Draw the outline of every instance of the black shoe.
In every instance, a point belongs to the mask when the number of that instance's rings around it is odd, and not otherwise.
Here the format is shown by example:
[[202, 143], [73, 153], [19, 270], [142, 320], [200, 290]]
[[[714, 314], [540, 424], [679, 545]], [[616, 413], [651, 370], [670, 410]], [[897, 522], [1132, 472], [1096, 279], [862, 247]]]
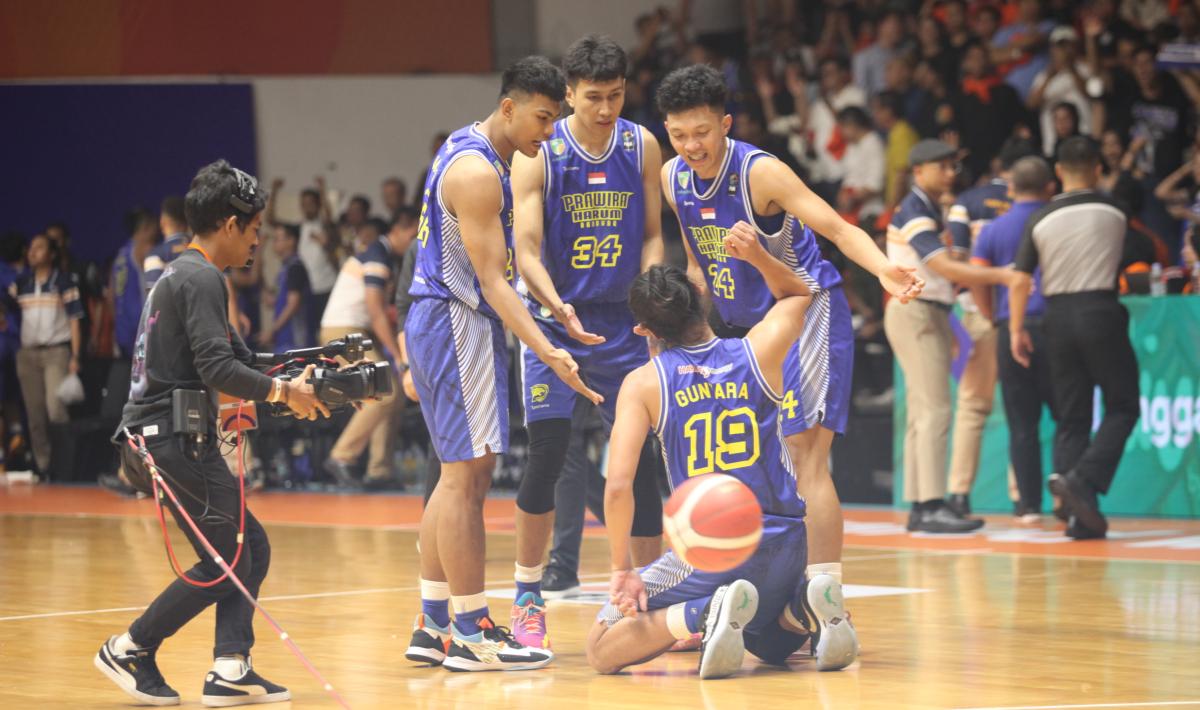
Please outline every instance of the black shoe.
[[910, 530], [922, 532], [942, 534], [949, 533], [963, 533], [975, 531], [984, 526], [984, 521], [977, 519], [968, 519], [956, 514], [948, 506], [943, 505], [930, 510], [924, 510], [916, 514], [915, 524], [910, 520]]
[[324, 470], [329, 473], [336, 483], [342, 487], [357, 490], [363, 486], [352, 474], [352, 465], [332, 458], [327, 458], [323, 465]]
[[580, 593], [580, 582], [577, 576], [558, 567], [550, 566], [544, 571], [542, 579], [542, 598], [547, 599], [559, 599], [575, 597]]
[[1073, 470], [1065, 475], [1052, 474], [1049, 480], [1049, 487], [1052, 492], [1062, 498], [1065, 507], [1076, 524], [1101, 537], [1105, 537], [1108, 527], [1107, 521], [1099, 509], [1096, 490]]
[[945, 505], [960, 517], [965, 517], [971, 514], [971, 509], [968, 494], [951, 494], [946, 497]]
[[129, 498], [135, 498], [137, 495], [137, 491], [123, 480], [118, 474], [101, 474], [97, 480], [100, 487], [119, 496]]
[[1013, 503], [1014, 509], [1013, 516], [1019, 524], [1032, 525], [1040, 523], [1041, 519], [1040, 506], [1031, 506], [1026, 504], [1022, 501], [1018, 500]]
[[167, 685], [157, 666], [155, 658], [157, 647], [136, 650], [124, 655], [116, 655], [110, 645], [118, 638], [114, 636], [104, 643], [94, 659], [94, 665], [127, 694], [142, 703], [157, 706], [180, 705], [180, 696], [176, 691]]
[[252, 704], [279, 702], [291, 699], [290, 691], [286, 688], [270, 682], [263, 678], [253, 670], [251, 662], [248, 657], [243, 664], [244, 673], [240, 676], [235, 678], [226, 677], [211, 669], [206, 675], [201, 702], [205, 707], [225, 707]]
[[1079, 540], [1102, 539], [1106, 537], [1106, 532], [1098, 532], [1085, 527], [1079, 523], [1078, 519], [1072, 517], [1069, 521], [1065, 532], [1067, 536], [1075, 540]]
[[394, 476], [388, 475], [387, 476], [365, 477], [362, 482], [362, 489], [369, 492], [374, 492], [394, 490], [399, 490], [403, 488], [402, 484]]
[[910, 514], [906, 525], [906, 529], [911, 532], [918, 530], [918, 524], [921, 517], [921, 512], [918, 508], [918, 504], [914, 504], [910, 510]]

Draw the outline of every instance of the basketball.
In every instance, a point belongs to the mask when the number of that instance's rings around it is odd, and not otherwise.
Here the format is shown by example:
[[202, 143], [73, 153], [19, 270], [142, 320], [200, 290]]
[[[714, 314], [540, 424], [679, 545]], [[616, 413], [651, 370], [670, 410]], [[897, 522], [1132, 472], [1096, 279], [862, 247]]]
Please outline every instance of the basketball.
[[757, 548], [762, 534], [762, 510], [755, 496], [748, 487], [732, 476], [714, 473], [693, 477], [674, 491], [664, 508], [664, 532], [671, 547], [683, 562], [697, 569], [710, 572], [726, 571], [738, 566], [751, 556]]

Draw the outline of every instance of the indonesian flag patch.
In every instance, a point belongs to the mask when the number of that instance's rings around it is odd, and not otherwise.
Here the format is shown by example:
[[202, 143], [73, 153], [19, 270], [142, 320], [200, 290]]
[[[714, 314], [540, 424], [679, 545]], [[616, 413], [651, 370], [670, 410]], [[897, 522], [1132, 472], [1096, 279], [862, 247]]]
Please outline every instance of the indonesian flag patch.
[[603, 172], [589, 172], [587, 176], [589, 185], [602, 185], [606, 184], [606, 174]]
[[700, 213], [701, 217], [706, 220], [711, 220], [715, 219], [715, 208], [701, 208]]

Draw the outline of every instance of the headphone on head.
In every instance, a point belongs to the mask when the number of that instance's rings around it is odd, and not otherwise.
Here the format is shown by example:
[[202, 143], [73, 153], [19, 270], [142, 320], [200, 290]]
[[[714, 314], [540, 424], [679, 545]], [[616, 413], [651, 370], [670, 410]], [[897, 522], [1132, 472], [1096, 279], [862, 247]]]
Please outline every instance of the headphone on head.
[[254, 177], [235, 167], [231, 167], [236, 181], [236, 185], [229, 199], [231, 206], [246, 215], [253, 215], [257, 210], [255, 205], [261, 201], [261, 194], [258, 188], [258, 181]]

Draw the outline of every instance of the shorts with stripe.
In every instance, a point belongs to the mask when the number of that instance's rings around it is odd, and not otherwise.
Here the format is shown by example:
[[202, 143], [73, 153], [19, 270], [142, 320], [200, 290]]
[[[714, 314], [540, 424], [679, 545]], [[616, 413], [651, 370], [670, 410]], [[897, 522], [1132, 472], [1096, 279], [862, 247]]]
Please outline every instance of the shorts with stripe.
[[482, 314], [459, 301], [420, 297], [413, 303], [405, 325], [406, 342], [413, 379], [420, 399], [420, 406], [436, 452], [442, 462], [466, 461], [506, 450], [509, 442], [508, 399], [508, 356], [503, 326], [499, 321]]
[[[788, 529], [764, 540], [753, 556], [740, 566], [729, 571], [716, 573], [699, 571], [686, 564], [671, 550], [640, 571], [648, 598], [647, 610], [652, 611], [713, 594], [719, 587], [739, 579], [751, 582], [758, 590], [759, 604], [755, 616], [746, 627], [746, 634], [753, 635], [773, 624], [804, 582], [807, 557], [806, 527], [803, 521], [794, 521]], [[622, 619], [621, 612], [610, 603], [605, 605], [597, 617], [598, 621], [610, 627]]]
[[[633, 328], [636, 324], [626, 302], [611, 303], [575, 305], [576, 313], [586, 331], [605, 337], [605, 342], [597, 345], [585, 345], [568, 335], [565, 328], [538, 304], [530, 304], [529, 309], [540, 328], [554, 347], [566, 349], [580, 366], [579, 374], [586, 384], [605, 398], [599, 409], [610, 428], [614, 420], [617, 396], [626, 375], [649, 360], [648, 347], [645, 338], [634, 333]], [[521, 346], [521, 375], [526, 423], [548, 419], [571, 419], [577, 394], [528, 348]]]
[[854, 336], [849, 305], [842, 286], [817, 291], [805, 316], [805, 324], [800, 338], [786, 356], [783, 368], [785, 392], [781, 407], [783, 435], [788, 436], [820, 426], [839, 434], [844, 433], [849, 413], [854, 355]]

